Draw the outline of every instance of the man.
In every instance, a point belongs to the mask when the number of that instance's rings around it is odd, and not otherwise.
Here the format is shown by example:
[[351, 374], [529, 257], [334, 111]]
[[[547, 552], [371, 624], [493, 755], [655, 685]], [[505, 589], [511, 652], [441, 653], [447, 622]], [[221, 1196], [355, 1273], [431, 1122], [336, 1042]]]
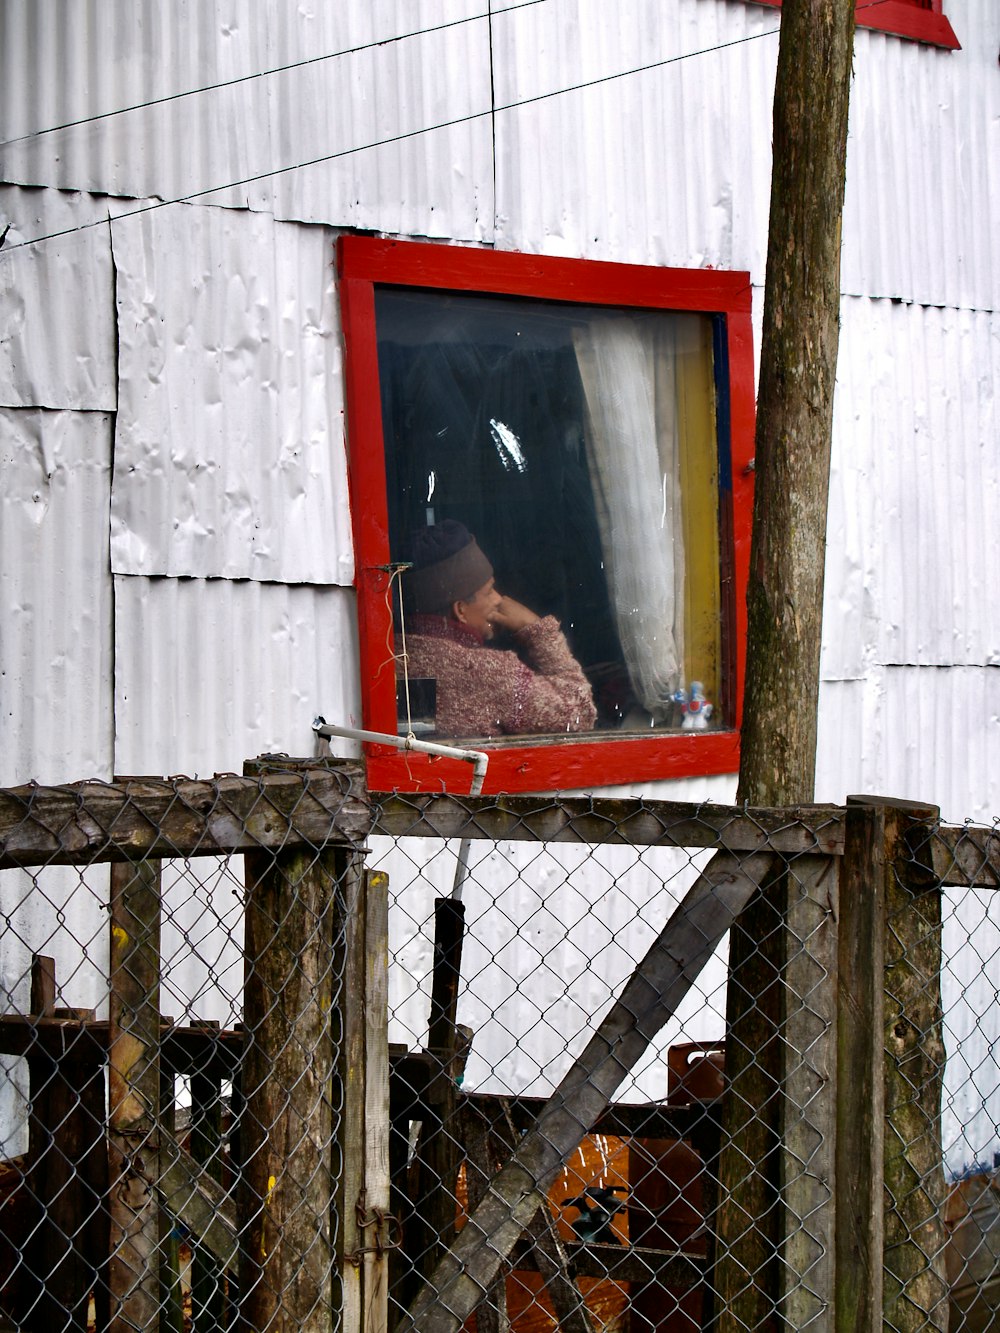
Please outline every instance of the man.
[[[555, 617], [542, 617], [496, 590], [493, 567], [463, 524], [449, 519], [418, 532], [414, 550], [414, 568], [403, 578], [414, 613], [407, 623], [407, 671], [410, 678], [430, 677], [436, 680], [436, 733], [441, 736], [479, 737], [585, 731], [593, 727], [596, 716], [590, 685], [572, 654]], [[499, 629], [510, 634], [519, 651], [487, 647]]]

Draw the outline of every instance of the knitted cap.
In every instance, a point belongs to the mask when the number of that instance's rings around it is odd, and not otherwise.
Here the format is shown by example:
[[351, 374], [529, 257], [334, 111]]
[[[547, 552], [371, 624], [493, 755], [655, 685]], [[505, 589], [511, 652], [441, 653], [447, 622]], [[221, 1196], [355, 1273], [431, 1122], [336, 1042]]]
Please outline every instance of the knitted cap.
[[414, 566], [407, 578], [415, 609], [425, 614], [446, 613], [456, 600], [467, 601], [493, 577], [494, 571], [489, 561], [465, 526], [456, 520], [446, 520], [417, 532], [414, 542]]

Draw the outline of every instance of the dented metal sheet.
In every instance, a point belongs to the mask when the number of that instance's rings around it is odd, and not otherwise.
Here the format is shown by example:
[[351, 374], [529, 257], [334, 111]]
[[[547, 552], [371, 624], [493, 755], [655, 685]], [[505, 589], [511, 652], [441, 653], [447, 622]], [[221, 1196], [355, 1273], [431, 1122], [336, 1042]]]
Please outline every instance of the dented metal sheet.
[[0, 121], [6, 142], [0, 145], [0, 176], [21, 183], [172, 200], [194, 196], [212, 203], [270, 211], [279, 217], [477, 239], [491, 235], [493, 210], [487, 0], [381, 0], [377, 3], [292, 6], [237, 0], [177, 0], [169, 5], [133, 0], [5, 0], [0, 9]]
[[120, 408], [117, 420], [112, 505], [112, 560], [115, 573], [234, 578], [347, 585], [353, 580], [353, 553], [347, 492], [340, 349], [333, 269], [333, 237], [327, 230], [279, 223], [262, 214], [181, 205], [113, 224], [120, 342]]
[[35, 779], [52, 784], [86, 777], [110, 777], [112, 769], [112, 590], [108, 559], [107, 517], [111, 470], [111, 419], [107, 414], [4, 409], [0, 409], [0, 690], [4, 726], [0, 760], [0, 784], [13, 785]]
[[[114, 295], [108, 200], [47, 189], [36, 190], [0, 185], [0, 232], [7, 235], [0, 253], [0, 406], [111, 411], [117, 406]], [[28, 243], [54, 233], [64, 233], [36, 246]]]
[[222, 771], [242, 772], [243, 761], [269, 751], [311, 757], [317, 746], [311, 724], [318, 713], [356, 725], [359, 721], [359, 684], [357, 672], [356, 611], [353, 592], [336, 588], [293, 587], [249, 581], [115, 578], [115, 666], [116, 772], [203, 777]]

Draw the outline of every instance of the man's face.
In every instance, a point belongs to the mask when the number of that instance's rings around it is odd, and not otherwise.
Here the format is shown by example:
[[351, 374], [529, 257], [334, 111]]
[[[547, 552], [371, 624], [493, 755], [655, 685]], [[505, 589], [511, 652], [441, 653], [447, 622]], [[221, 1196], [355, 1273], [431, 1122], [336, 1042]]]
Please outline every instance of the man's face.
[[502, 599], [501, 594], [495, 589], [495, 580], [491, 579], [468, 600], [455, 602], [453, 609], [454, 617], [461, 623], [478, 633], [485, 639], [493, 638], [494, 631], [492, 618]]

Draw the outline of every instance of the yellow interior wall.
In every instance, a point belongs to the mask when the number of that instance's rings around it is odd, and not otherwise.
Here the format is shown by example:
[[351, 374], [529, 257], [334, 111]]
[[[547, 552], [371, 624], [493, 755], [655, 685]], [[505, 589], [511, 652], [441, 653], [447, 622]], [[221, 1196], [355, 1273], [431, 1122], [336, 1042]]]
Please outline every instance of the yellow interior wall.
[[686, 344], [697, 352], [679, 358], [677, 381], [680, 452], [679, 456], [685, 559], [684, 652], [684, 686], [694, 679], [703, 681], [707, 698], [718, 708], [721, 654], [720, 569], [718, 514], [718, 469], [711, 319], [704, 317], [699, 320], [698, 334]]

